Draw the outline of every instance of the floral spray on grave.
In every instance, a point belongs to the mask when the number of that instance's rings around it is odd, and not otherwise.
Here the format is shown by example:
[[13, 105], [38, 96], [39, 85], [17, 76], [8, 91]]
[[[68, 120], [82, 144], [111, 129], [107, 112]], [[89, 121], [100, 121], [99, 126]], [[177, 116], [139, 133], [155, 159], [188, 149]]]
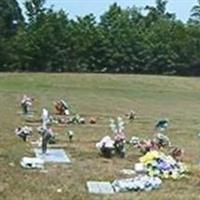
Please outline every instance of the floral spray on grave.
[[125, 156], [125, 150], [126, 152], [125, 148], [126, 138], [124, 130], [124, 122], [122, 118], [120, 117], [116, 118], [118, 119], [115, 119], [115, 120], [111, 118], [110, 121], [110, 127], [115, 136], [114, 137], [114, 145], [116, 154], [117, 154], [122, 158], [126, 157]]

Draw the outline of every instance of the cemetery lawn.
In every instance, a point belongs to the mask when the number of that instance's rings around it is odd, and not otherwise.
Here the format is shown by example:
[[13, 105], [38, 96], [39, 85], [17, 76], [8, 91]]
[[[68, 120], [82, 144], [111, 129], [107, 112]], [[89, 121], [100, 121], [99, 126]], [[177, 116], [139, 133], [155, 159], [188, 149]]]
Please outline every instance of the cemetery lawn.
[[[200, 138], [197, 137], [197, 133], [200, 132], [200, 78], [131, 75], [77, 74], [24, 73], [20, 74], [2, 73], [0, 76], [0, 199], [5, 200], [91, 200], [144, 200], [185, 200], [200, 199], [200, 166], [198, 166], [200, 159]], [[109, 195], [94, 195], [88, 194], [86, 187], [86, 181], [92, 180], [97, 181], [112, 181], [121, 177], [120, 170], [126, 168], [132, 168], [137, 161], [140, 155], [139, 151], [130, 147], [127, 150], [127, 155], [125, 159], [121, 159], [117, 157], [110, 159], [105, 159], [99, 156], [97, 151], [95, 145], [103, 136], [112, 134], [109, 128], [109, 118], [119, 116], [123, 116], [132, 109], [137, 112], [137, 117], [135, 121], [126, 125], [125, 130], [128, 138], [135, 136], [151, 138], [153, 134], [153, 128], [157, 119], [167, 117], [170, 121], [170, 126], [167, 134], [170, 138], [173, 144], [185, 149], [184, 161], [188, 163], [190, 167], [191, 173], [190, 177], [175, 181], [171, 180], [164, 181], [160, 189], [152, 192], [134, 192]], [[14, 131], [17, 126], [25, 125], [26, 123], [23, 117], [18, 114], [20, 110], [19, 102], [23, 94], [31, 95], [35, 98], [34, 105], [35, 117], [39, 119], [41, 107], [46, 107], [52, 114], [53, 110], [53, 101], [62, 98], [67, 100], [71, 106], [73, 111], [86, 118], [86, 125], [69, 125], [65, 127], [53, 126], [60, 144], [65, 145], [64, 149], [70, 156], [73, 163], [69, 165], [57, 164], [48, 164], [44, 166], [46, 171], [28, 170], [22, 169], [19, 164], [20, 159], [24, 156], [34, 156], [30, 142], [25, 143], [14, 135]], [[69, 144], [66, 130], [73, 130], [75, 134], [74, 142]], [[90, 117], [96, 117], [97, 123], [91, 126], [88, 122]], [[39, 138], [34, 128], [34, 134], [33, 138]], [[56, 191], [61, 188], [61, 192]]]

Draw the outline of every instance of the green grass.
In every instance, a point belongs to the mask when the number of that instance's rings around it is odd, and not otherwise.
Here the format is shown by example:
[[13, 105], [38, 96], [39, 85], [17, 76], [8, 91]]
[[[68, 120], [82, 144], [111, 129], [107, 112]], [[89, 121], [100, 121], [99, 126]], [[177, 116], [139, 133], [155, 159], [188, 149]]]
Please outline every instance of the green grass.
[[[200, 130], [199, 120], [200, 122], [200, 79], [193, 78], [128, 75], [64, 74], [0, 74], [0, 185], [0, 199], [5, 200], [19, 200], [23, 199], [30, 200], [69, 200], [73, 199], [116, 200], [120, 199], [125, 200], [133, 199], [166, 200], [172, 199], [183, 200], [200, 199], [199, 186], [200, 188], [200, 172], [198, 164], [200, 157], [200, 141], [198, 141], [197, 134]], [[88, 194], [86, 187], [86, 181], [91, 180], [107, 180], [112, 181], [120, 176], [119, 171], [124, 168], [131, 168], [140, 155], [138, 151], [130, 148], [128, 151], [127, 158], [123, 160], [116, 158], [110, 160], [104, 159], [98, 155], [95, 147], [95, 143], [104, 136], [111, 133], [108, 127], [110, 117], [125, 116], [123, 115], [131, 109], [136, 110], [137, 114], [137, 118], [135, 122], [126, 126], [126, 131], [128, 138], [134, 135], [147, 138], [152, 136], [153, 132], [153, 126], [156, 120], [162, 117], [166, 117], [170, 119], [170, 126], [168, 134], [174, 144], [185, 149], [185, 161], [191, 165], [192, 174], [189, 179], [184, 179], [176, 181], [166, 181], [159, 190], [152, 192], [130, 193], [118, 194], [110, 196], [97, 196]], [[90, 116], [97, 117], [97, 125], [71, 125], [65, 128], [54, 127], [61, 142], [67, 144], [66, 151], [69, 152], [73, 162], [71, 165], [46, 165], [48, 173], [43, 173], [36, 171], [30, 171], [22, 169], [18, 164], [22, 156], [33, 156], [30, 143], [24, 143], [15, 136], [14, 131], [16, 126], [25, 124], [24, 119], [16, 113], [20, 110], [19, 103], [21, 98], [24, 93], [35, 97], [34, 108], [38, 117], [41, 109], [44, 105], [53, 113], [52, 102], [59, 98], [66, 98], [70, 103], [76, 112], [84, 116], [87, 122]], [[75, 130], [75, 143], [69, 144], [65, 133], [69, 129]], [[62, 193], [56, 193], [57, 188], [62, 188]], [[14, 167], [8, 164], [14, 162]]]

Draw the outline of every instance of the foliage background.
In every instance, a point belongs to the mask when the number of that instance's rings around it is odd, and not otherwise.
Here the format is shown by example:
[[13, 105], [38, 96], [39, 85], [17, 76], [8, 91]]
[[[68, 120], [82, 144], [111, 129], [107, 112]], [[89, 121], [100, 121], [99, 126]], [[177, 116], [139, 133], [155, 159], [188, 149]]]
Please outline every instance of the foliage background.
[[197, 5], [192, 8], [190, 19], [185, 23], [176, 19], [176, 15], [166, 10], [167, 0], [156, 0], [156, 7], [145, 6], [146, 13], [145, 16], [143, 10], [133, 5], [132, 8], [123, 9], [115, 3], [101, 16], [98, 22], [92, 13], [83, 17], [79, 17], [71, 20], [63, 10], [55, 11], [51, 8], [44, 8], [45, 0], [27, 0], [25, 3], [27, 19], [23, 16], [20, 8], [16, 0], [0, 0], [0, 71], [18, 71], [47, 72], [89, 72], [128, 73], [178, 75], [200, 75], [200, 0], [197, 1]]

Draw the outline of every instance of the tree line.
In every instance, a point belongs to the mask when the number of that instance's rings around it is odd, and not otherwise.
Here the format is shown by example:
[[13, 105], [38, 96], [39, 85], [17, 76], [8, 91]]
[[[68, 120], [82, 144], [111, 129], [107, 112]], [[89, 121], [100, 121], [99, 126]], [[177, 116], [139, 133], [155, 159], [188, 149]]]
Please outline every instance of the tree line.
[[169, 13], [166, 8], [168, 0], [156, 0], [155, 6], [147, 6], [140, 8], [133, 6], [129, 8], [123, 9], [114, 2], [98, 21], [92, 13], [75, 19], [70, 19], [67, 13], [62, 10], [56, 11], [51, 7], [46, 9], [45, 4], [45, 0], [29, 0], [25, 1], [26, 17], [24, 16], [16, 0], [0, 0], [0, 71], [55, 72], [82, 72], [105, 73], [129, 73], [152, 74], [177, 75], [200, 75], [200, 0], [197, 0], [197, 5], [192, 8], [190, 17], [186, 23], [177, 19], [175, 13]]

